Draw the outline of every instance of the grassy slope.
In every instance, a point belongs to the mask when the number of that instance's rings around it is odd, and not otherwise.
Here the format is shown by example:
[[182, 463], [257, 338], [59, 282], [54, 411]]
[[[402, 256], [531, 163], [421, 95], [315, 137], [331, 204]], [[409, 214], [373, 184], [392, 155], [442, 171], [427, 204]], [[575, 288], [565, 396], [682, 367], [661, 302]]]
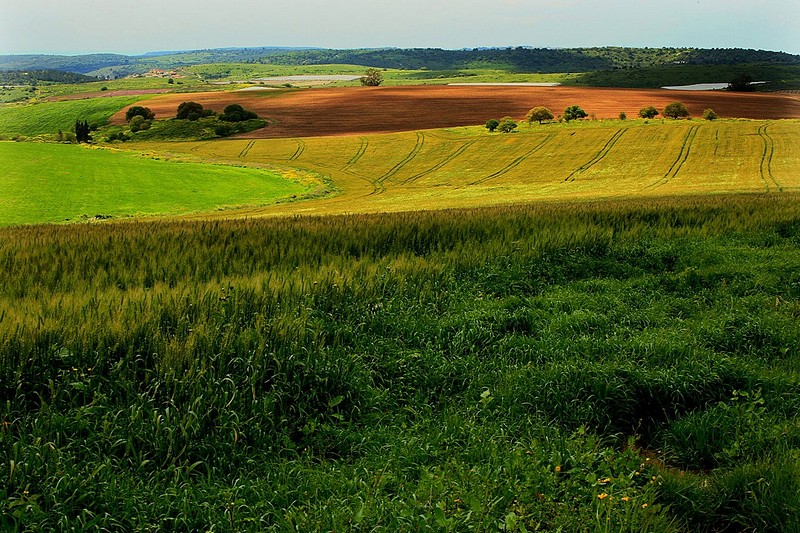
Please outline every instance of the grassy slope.
[[290, 195], [301, 195], [306, 186], [265, 170], [216, 165], [159, 161], [129, 153], [87, 149], [77, 146], [13, 143], [0, 143], [0, 181], [3, 193], [0, 203], [0, 225], [76, 220], [82, 216], [124, 216], [146, 214], [172, 214], [214, 210], [224, 207], [244, 205], [262, 205]]
[[49, 135], [54, 134], [60, 130], [64, 132], [73, 131], [76, 120], [87, 120], [90, 124], [99, 126], [107, 123], [109, 117], [122, 108], [133, 103], [141, 100], [143, 96], [122, 96], [57, 102], [47, 102], [24, 105], [12, 105], [0, 107], [0, 135], [7, 137], [18, 135], [26, 136]]
[[[642, 121], [600, 121], [577, 124], [524, 125], [516, 135], [489, 134], [483, 128], [463, 128], [382, 135], [266, 140], [231, 140], [219, 142], [146, 145], [155, 150], [181, 151], [213, 160], [261, 164], [283, 164], [330, 175], [340, 192], [339, 196], [291, 206], [268, 208], [265, 213], [350, 213], [479, 206], [541, 201], [723, 193], [728, 192], [774, 192], [796, 190], [800, 185], [796, 169], [800, 164], [798, 121], [653, 121], [647, 124]], [[244, 147], [251, 146], [241, 157]]]
[[249, 221], [52, 226], [0, 230], [0, 516], [7, 529], [217, 530], [258, 531], [365, 529], [395, 531], [520, 530], [706, 532], [728, 529], [798, 532], [800, 499], [800, 360], [798, 331], [800, 218], [796, 195], [550, 207]]

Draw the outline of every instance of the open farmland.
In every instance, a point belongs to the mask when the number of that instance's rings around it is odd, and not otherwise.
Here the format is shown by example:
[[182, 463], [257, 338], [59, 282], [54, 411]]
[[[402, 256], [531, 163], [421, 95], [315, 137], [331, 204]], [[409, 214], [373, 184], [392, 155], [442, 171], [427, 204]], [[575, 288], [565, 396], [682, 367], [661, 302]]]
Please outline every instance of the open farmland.
[[[193, 100], [220, 113], [230, 103], [237, 103], [274, 122], [269, 127], [246, 134], [248, 138], [295, 137], [390, 132], [482, 124], [488, 119], [509, 116], [520, 119], [534, 106], [545, 106], [557, 114], [570, 105], [579, 105], [598, 118], [615, 118], [623, 111], [633, 118], [642, 107], [653, 105], [659, 109], [676, 100], [684, 102], [694, 116], [700, 116], [705, 108], [713, 108], [720, 117], [764, 119], [800, 118], [800, 98], [796, 95], [626, 89], [592, 89], [572, 87], [511, 87], [427, 86], [423, 87], [354, 87], [295, 91], [235, 92], [222, 92], [156, 96], [143, 103], [161, 117], [174, 116], [177, 107], [182, 101]], [[124, 122], [124, 109], [112, 117], [111, 122], [117, 124]]]
[[800, 189], [800, 124], [796, 121], [721, 121], [654, 121], [647, 125], [640, 121], [601, 121], [570, 125], [523, 126], [520, 134], [490, 134], [481, 128], [459, 128], [373, 135], [277, 139], [250, 139], [187, 143], [149, 143], [141, 145], [153, 150], [222, 163], [272, 165], [278, 168], [299, 168], [328, 176], [339, 194], [305, 202], [243, 211], [239, 214], [328, 214], [485, 206], [544, 201], [593, 200], [615, 198], [680, 196], [698, 194], [786, 192]]

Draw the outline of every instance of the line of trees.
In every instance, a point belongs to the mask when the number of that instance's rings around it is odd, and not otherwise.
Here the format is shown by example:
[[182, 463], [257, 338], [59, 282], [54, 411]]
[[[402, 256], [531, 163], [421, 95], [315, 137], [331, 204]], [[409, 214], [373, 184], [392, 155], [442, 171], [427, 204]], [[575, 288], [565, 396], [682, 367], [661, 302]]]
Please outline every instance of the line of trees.
[[76, 141], [79, 143], [86, 142], [86, 143], [90, 142], [92, 138], [90, 133], [91, 129], [88, 123], [85, 119], [84, 121], [76, 120], [75, 127], [75, 131]]

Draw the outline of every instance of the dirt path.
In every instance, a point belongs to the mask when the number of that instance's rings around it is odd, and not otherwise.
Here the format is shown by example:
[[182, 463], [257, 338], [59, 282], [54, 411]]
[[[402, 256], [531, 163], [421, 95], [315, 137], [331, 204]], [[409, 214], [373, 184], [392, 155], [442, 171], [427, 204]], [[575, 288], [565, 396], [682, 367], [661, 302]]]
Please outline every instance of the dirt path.
[[[275, 122], [268, 127], [248, 134], [248, 138], [298, 137], [371, 133], [383, 133], [482, 124], [490, 118], [509, 116], [522, 120], [530, 108], [541, 105], [550, 108], [556, 115], [569, 105], [578, 105], [598, 118], [616, 118], [621, 111], [634, 118], [642, 107], [652, 105], [659, 109], [674, 101], [685, 102], [693, 117], [700, 117], [704, 109], [713, 108], [719, 116], [756, 119], [800, 118], [800, 96], [788, 94], [751, 93], [560, 87], [408, 86], [402, 87], [351, 87], [301, 90], [269, 95], [244, 92], [218, 92], [162, 95], [148, 99], [146, 105], [160, 117], [174, 116], [178, 104], [191, 99], [219, 112], [232, 103], [238, 103]], [[124, 119], [124, 110], [112, 117], [112, 123], [121, 123]]]

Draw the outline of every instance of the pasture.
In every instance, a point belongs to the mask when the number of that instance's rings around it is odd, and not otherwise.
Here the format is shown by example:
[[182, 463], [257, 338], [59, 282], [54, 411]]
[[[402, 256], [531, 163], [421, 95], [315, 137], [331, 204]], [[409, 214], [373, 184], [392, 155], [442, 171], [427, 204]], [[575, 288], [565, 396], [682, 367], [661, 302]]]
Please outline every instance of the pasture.
[[0, 226], [20, 224], [77, 221], [93, 218], [109, 218], [154, 215], [170, 215], [212, 211], [245, 205], [258, 206], [295, 196], [301, 196], [315, 185], [303, 172], [285, 172], [280, 174], [262, 169], [160, 160], [153, 159], [149, 154], [136, 154], [64, 145], [0, 142], [0, 185], [4, 193], [0, 199]]

